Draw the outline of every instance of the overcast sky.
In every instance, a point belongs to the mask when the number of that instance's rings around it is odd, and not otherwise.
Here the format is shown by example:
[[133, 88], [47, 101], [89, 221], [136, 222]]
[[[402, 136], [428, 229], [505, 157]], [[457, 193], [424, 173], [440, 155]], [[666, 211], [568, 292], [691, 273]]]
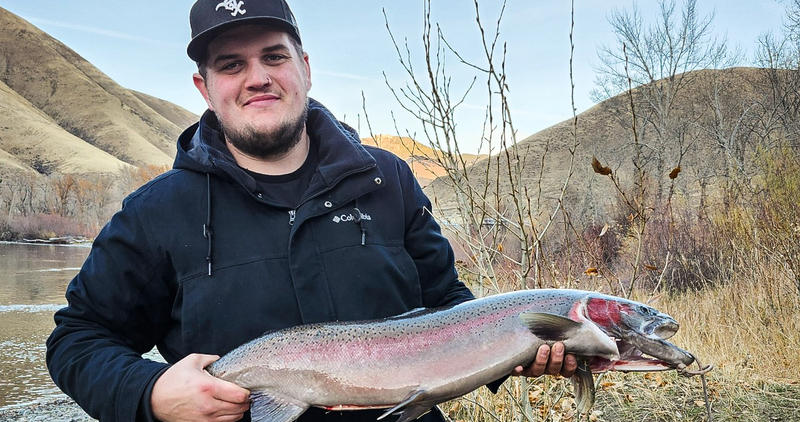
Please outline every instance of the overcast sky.
[[[197, 114], [205, 111], [205, 104], [191, 82], [191, 75], [197, 69], [184, 52], [189, 38], [188, 12], [193, 0], [104, 0], [0, 0], [0, 5], [27, 20], [73, 49], [123, 86], [174, 102]], [[407, 38], [414, 57], [421, 57], [422, 0], [289, 0], [299, 24], [304, 46], [310, 56], [313, 86], [310, 95], [324, 104], [338, 117], [355, 126], [362, 111], [362, 90], [374, 133], [397, 134], [390, 112], [394, 112], [401, 130], [418, 131], [418, 127], [396, 103], [384, 81], [383, 72], [397, 88], [408, 81], [399, 63], [384, 23], [383, 8], [397, 40]], [[508, 44], [507, 70], [511, 93], [512, 117], [522, 138], [570, 117], [569, 54], [570, 2], [566, 0], [509, 0], [501, 28], [502, 39]], [[715, 13], [713, 32], [744, 51], [742, 65], [751, 65], [758, 35], [768, 31], [780, 31], [785, 4], [778, 0], [697, 0], [701, 14]], [[575, 60], [576, 106], [580, 112], [592, 106], [590, 92], [594, 86], [598, 47], [615, 43], [607, 19], [612, 10], [631, 9], [632, 0], [575, 0]], [[478, 59], [481, 53], [472, 0], [433, 0], [432, 15], [446, 35], [467, 58]], [[476, 153], [485, 104], [483, 91], [477, 88], [457, 117], [460, 137], [465, 150]], [[461, 88], [471, 80], [473, 72], [450, 57], [447, 64], [455, 88]], [[492, 27], [497, 18], [497, 0], [480, 0], [486, 7], [480, 11], [487, 26]], [[656, 0], [638, 0], [639, 9], [647, 20], [655, 18]], [[368, 133], [362, 117], [360, 126], [361, 136]]]

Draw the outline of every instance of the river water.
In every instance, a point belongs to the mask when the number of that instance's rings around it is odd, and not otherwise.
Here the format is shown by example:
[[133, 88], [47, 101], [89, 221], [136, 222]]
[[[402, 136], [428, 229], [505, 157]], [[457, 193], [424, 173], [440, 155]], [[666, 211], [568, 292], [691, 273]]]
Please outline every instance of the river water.
[[89, 246], [0, 243], [0, 408], [37, 401], [60, 395], [59, 390], [52, 382], [45, 366], [45, 342], [54, 326], [53, 313], [67, 303], [64, 296], [68, 283], [78, 271], [89, 252]]

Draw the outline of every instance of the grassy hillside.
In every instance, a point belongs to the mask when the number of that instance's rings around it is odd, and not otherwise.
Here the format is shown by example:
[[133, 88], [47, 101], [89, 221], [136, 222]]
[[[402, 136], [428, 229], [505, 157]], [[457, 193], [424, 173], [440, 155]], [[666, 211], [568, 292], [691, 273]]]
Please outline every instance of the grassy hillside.
[[10, 156], [3, 160], [4, 167], [27, 171], [32, 169], [40, 173], [116, 173], [129, 165], [100, 149], [67, 132], [48, 116], [0, 81], [0, 137], [0, 148]]
[[[35, 137], [45, 135], [66, 141], [75, 153], [70, 155], [64, 148], [26, 148], [17, 159], [38, 172], [104, 172], [119, 168], [121, 163], [138, 166], [171, 164], [174, 156], [176, 137], [193, 118], [192, 114], [174, 105], [123, 88], [69, 48], [22, 19], [0, 7], [0, 80], [3, 84], [0, 100], [5, 106], [16, 110], [15, 119], [7, 119], [3, 131], [4, 142], [27, 144]], [[81, 160], [75, 157], [88, 151], [94, 151]], [[35, 161], [43, 164], [38, 167], [30, 165]], [[16, 157], [17, 151], [5, 150]]]
[[[489, 197], [509, 198], [511, 184], [505, 173], [508, 168], [521, 169], [517, 185], [527, 187], [530, 202], [542, 206], [530, 210], [535, 214], [543, 210], [542, 218], [546, 217], [548, 209], [552, 208], [568, 173], [571, 156], [569, 149], [577, 141], [574, 172], [568, 195], [575, 207], [588, 211], [613, 205], [617, 197], [615, 188], [596, 176], [591, 165], [593, 156], [613, 171], [624, 185], [631, 185], [635, 155], [629, 95], [623, 93], [596, 105], [578, 115], [576, 131], [573, 136], [573, 120], [569, 119], [524, 138], [507, 153], [501, 153], [475, 165], [467, 173], [477, 191], [487, 188]], [[673, 190], [686, 198], [697, 200], [703, 184], [721, 180], [728, 174], [730, 163], [725, 151], [719, 146], [726, 136], [735, 136], [733, 126], [745, 109], [752, 114], [765, 95], [770, 95], [769, 88], [764, 86], [765, 69], [731, 68], [722, 70], [705, 70], [693, 72], [685, 77], [685, 85], [674, 99], [668, 117], [672, 125], [682, 129], [679, 133], [659, 135], [652, 122], [657, 119], [637, 93], [645, 88], [635, 88], [638, 141], [646, 153], [652, 156], [646, 169], [649, 179], [664, 190], [671, 182], [666, 175], [680, 163], [683, 173], [674, 182]], [[441, 178], [425, 188], [429, 195], [435, 197], [443, 210], [458, 208], [453, 187], [447, 178]], [[663, 160], [660, 167], [656, 166], [655, 150]], [[655, 81], [646, 88], [657, 87], [665, 81]], [[750, 127], [742, 126], [741, 133], [751, 131]], [[746, 124], [757, 124], [748, 120]], [[714, 108], [721, 104], [721, 110]]]

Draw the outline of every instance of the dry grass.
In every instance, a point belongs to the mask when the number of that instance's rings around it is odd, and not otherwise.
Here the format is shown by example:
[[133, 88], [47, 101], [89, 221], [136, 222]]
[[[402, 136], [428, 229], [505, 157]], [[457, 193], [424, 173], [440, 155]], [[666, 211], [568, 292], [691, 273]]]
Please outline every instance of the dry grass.
[[697, 351], [699, 357], [714, 363], [719, 367], [718, 371], [751, 379], [793, 381], [800, 381], [800, 301], [792, 283], [785, 273], [759, 262], [753, 262], [754, 274], [739, 274], [726, 286], [686, 293], [662, 300], [659, 308], [666, 309], [682, 323], [682, 330], [675, 336], [675, 341], [688, 349]]

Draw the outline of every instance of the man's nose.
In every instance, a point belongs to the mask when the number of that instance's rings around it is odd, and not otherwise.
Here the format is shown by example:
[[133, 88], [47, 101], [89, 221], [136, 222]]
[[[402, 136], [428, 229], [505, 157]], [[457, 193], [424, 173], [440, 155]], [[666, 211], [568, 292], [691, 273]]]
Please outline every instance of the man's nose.
[[258, 64], [249, 66], [247, 75], [246, 84], [246, 88], [257, 89], [261, 89], [271, 84], [272, 80], [270, 76], [269, 69], [265, 66]]

